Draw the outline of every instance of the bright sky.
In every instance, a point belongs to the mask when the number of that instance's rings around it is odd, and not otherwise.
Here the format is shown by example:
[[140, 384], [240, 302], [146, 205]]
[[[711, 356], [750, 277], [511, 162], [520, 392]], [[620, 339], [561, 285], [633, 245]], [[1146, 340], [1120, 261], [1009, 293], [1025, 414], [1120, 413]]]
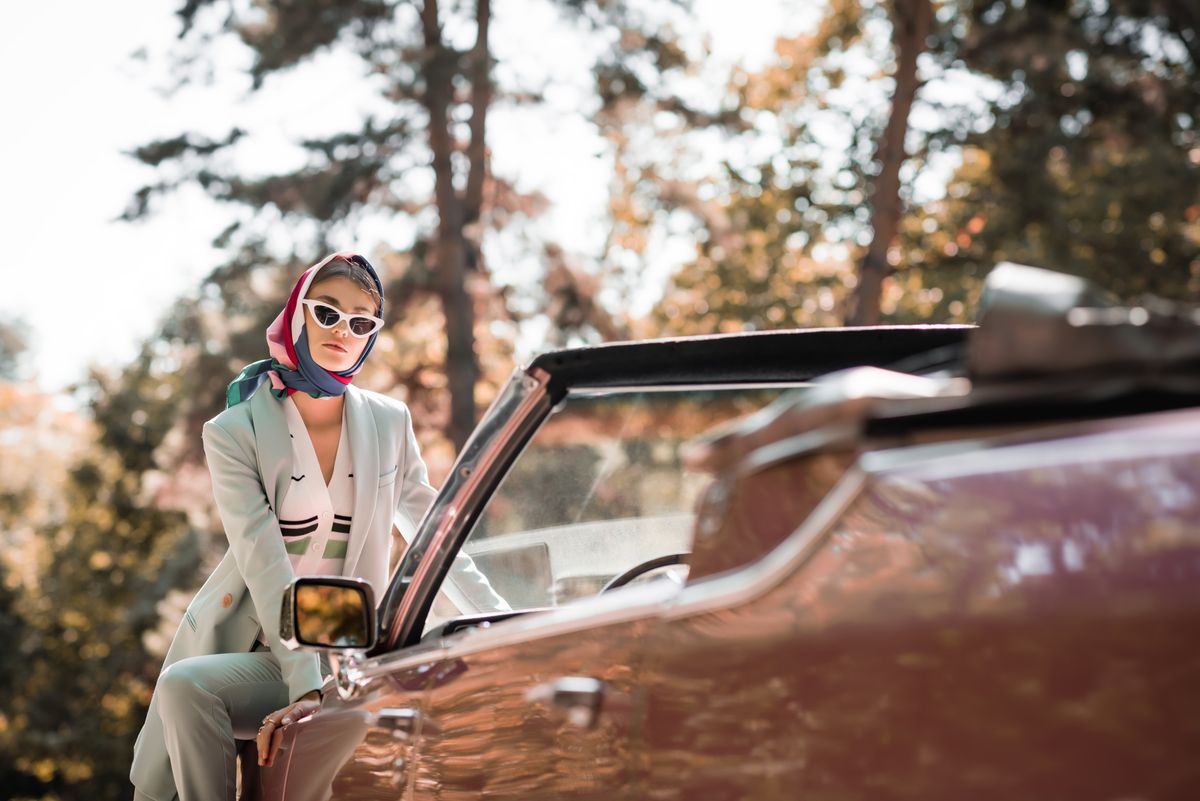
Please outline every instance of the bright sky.
[[[226, 217], [196, 189], [175, 194], [144, 224], [115, 222], [135, 190], [154, 179], [154, 173], [122, 153], [137, 144], [189, 130], [217, 135], [235, 124], [250, 125], [266, 137], [252, 155], [259, 170], [286, 169], [291, 152], [284, 144], [299, 135], [329, 130], [365, 107], [367, 93], [355, 93], [351, 64], [331, 59], [274, 87], [270, 104], [247, 97], [239, 86], [189, 90], [165, 97], [154, 90], [164, 82], [158, 66], [179, 29], [172, 12], [179, 2], [124, 0], [118, 14], [111, 4], [41, 0], [0, 6], [0, 106], [7, 120], [0, 141], [0, 228], [10, 251], [0, 267], [0, 316], [24, 321], [33, 352], [26, 373], [46, 390], [57, 391], [85, 376], [88, 363], [117, 368], [135, 355], [139, 342], [152, 333], [174, 299], [194, 289], [220, 258], [208, 245]], [[568, 241], [585, 241], [596, 232], [609, 179], [582, 124], [540, 129], [526, 121], [497, 115], [490, 135], [498, 174], [520, 174], [522, 189], [540, 188], [553, 201], [553, 222]], [[697, 16], [709, 26], [718, 59], [758, 65], [769, 56], [773, 39], [795, 19], [785, 12], [786, 0], [696, 0]], [[510, 50], [525, 60], [543, 58], [578, 68], [582, 61], [568, 50], [514, 46]], [[523, 14], [522, 30], [552, 23]], [[143, 47], [150, 52], [149, 65], [130, 56]], [[508, 43], [497, 41], [497, 55], [503, 60]], [[497, 20], [506, 4], [525, 0], [499, 0]]]

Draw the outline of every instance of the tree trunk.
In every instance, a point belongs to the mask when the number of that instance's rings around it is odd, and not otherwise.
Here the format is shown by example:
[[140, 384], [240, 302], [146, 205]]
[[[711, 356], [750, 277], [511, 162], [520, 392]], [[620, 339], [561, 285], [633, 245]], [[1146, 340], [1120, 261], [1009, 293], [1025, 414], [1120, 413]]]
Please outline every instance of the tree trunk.
[[[471, 95], [472, 115], [470, 125], [470, 139], [467, 150], [469, 168], [464, 207], [464, 226], [471, 226], [480, 221], [482, 198], [488, 163], [486, 144], [486, 119], [492, 96], [490, 69], [489, 29], [490, 25], [490, 0], [477, 0], [476, 8], [477, 38], [470, 57]], [[473, 237], [472, 244], [476, 248], [482, 237]]]
[[429, 61], [424, 102], [429, 118], [429, 140], [435, 177], [435, 199], [439, 214], [434, 256], [437, 272], [436, 282], [444, 313], [447, 339], [446, 370], [451, 403], [451, 409], [448, 433], [457, 450], [461, 450], [474, 427], [476, 418], [475, 387], [480, 373], [474, 348], [474, 311], [472, 299], [466, 287], [469, 253], [469, 245], [464, 236], [464, 205], [455, 189], [452, 158], [454, 143], [449, 124], [449, 107], [453, 97], [453, 80], [457, 67], [454, 54], [442, 41], [437, 0], [425, 0], [422, 10], [422, 25], [427, 57]]
[[847, 320], [850, 325], [871, 325], [880, 323], [882, 284], [890, 269], [887, 254], [896, 238], [902, 210], [899, 173], [906, 156], [905, 144], [910, 110], [919, 84], [917, 76], [917, 57], [924, 51], [932, 20], [931, 0], [892, 0], [893, 42], [896, 53], [895, 89], [889, 120], [878, 146], [876, 158], [881, 168], [873, 188], [871, 217], [872, 241], [860, 264], [854, 307]]

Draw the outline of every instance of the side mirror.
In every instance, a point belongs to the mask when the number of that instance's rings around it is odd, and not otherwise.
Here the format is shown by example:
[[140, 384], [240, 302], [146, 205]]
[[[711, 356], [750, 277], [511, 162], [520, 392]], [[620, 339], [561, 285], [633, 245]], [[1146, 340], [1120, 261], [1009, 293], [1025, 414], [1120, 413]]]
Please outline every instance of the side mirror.
[[365, 651], [374, 646], [377, 636], [376, 609], [371, 585], [366, 581], [353, 578], [329, 576], [303, 576], [294, 579], [285, 592], [281, 611], [280, 636], [286, 646], [294, 650], [317, 651]]

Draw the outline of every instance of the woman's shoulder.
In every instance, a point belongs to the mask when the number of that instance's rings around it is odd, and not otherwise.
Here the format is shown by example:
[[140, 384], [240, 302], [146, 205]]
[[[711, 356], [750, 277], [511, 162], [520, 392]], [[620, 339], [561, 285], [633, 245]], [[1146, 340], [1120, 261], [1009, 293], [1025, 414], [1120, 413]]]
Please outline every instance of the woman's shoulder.
[[353, 387], [351, 391], [355, 392], [371, 409], [376, 418], [395, 418], [401, 420], [408, 418], [411, 414], [407, 404], [400, 400], [380, 392]]
[[234, 433], [243, 430], [253, 430], [250, 400], [248, 400], [225, 409], [207, 421], [205, 425], [215, 425], [230, 433]]

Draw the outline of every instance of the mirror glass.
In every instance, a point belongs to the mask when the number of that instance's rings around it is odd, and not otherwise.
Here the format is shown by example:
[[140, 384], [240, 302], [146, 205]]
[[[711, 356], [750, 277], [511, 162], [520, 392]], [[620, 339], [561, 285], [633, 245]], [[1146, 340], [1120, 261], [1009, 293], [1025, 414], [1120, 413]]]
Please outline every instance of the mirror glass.
[[295, 589], [296, 640], [306, 645], [354, 648], [365, 648], [371, 645], [365, 594], [360, 588], [301, 583]]

